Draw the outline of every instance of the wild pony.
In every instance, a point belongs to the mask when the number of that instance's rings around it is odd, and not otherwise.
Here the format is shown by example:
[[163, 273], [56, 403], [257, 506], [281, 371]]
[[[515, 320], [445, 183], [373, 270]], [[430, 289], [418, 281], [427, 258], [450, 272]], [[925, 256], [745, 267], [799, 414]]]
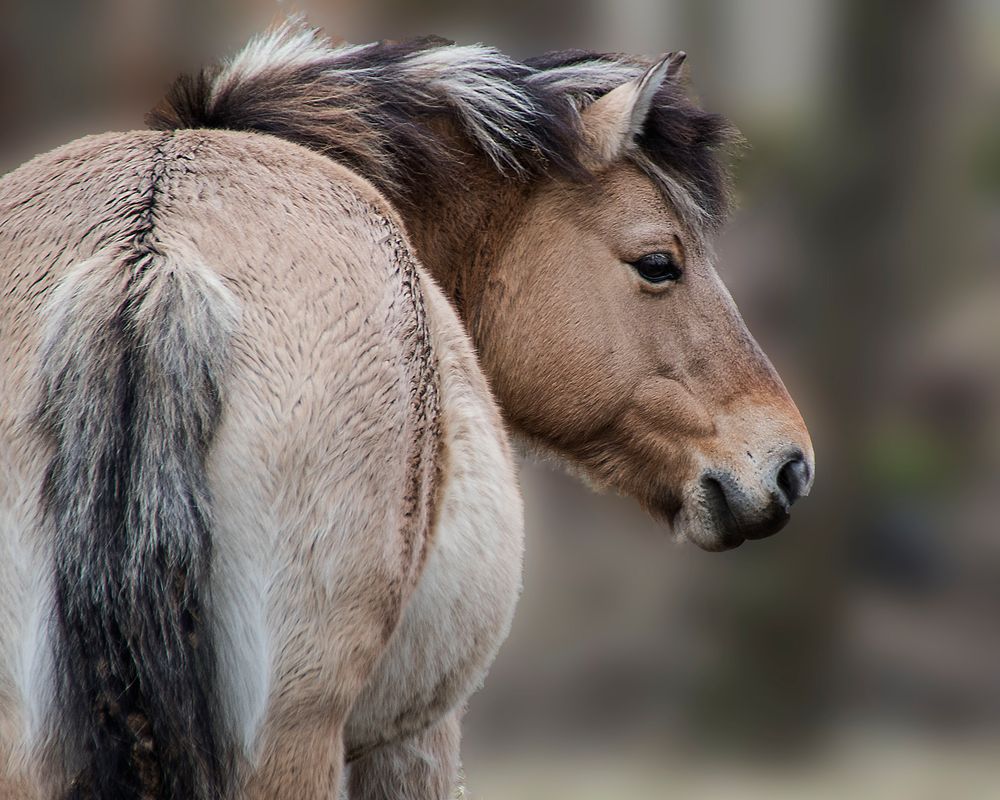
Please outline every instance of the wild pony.
[[727, 209], [724, 151], [734, 135], [729, 125], [686, 100], [676, 54], [653, 62], [627, 56], [563, 51], [521, 63], [485, 46], [455, 46], [437, 39], [338, 47], [296, 22], [258, 38], [230, 62], [179, 81], [150, 117], [152, 130], [91, 136], [34, 159], [0, 181], [0, 342], [4, 375], [0, 420], [0, 792], [4, 797], [205, 798], [446, 798], [456, 775], [461, 712], [506, 634], [519, 588], [523, 522], [507, 431], [571, 464], [593, 483], [633, 496], [682, 538], [716, 551], [775, 532], [813, 480], [811, 443], [798, 411], [713, 270], [709, 239]]

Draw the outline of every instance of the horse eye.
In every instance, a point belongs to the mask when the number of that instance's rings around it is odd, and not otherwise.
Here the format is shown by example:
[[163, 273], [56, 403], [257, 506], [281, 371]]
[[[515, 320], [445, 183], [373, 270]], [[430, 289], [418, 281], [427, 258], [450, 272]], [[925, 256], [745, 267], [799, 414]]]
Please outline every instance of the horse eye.
[[641, 278], [651, 283], [657, 284], [669, 281], [678, 281], [684, 273], [671, 253], [658, 252], [646, 255], [631, 264]]

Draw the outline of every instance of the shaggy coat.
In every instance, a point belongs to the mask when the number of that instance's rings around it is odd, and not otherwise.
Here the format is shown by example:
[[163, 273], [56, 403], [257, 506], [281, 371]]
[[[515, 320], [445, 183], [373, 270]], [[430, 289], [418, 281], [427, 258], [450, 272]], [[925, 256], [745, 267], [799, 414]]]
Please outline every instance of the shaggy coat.
[[79, 797], [219, 797], [241, 783], [248, 798], [333, 796], [344, 748], [356, 757], [429, 726], [474, 689], [507, 628], [520, 578], [520, 502], [497, 412], [454, 313], [416, 264], [394, 213], [369, 185], [333, 162], [276, 139], [225, 132], [115, 134], [85, 139], [35, 160], [0, 183], [5, 389], [1, 421], [4, 524], [0, 584], [4, 650], [0, 674], [4, 796], [48, 796], [69, 779]]
[[721, 150], [734, 139], [728, 124], [687, 101], [679, 75], [682, 53], [654, 61], [580, 52], [556, 53], [522, 64], [484, 46], [460, 47], [435, 39], [334, 48], [314, 31], [292, 23], [255, 40], [230, 62], [179, 82], [149, 118], [154, 130], [89, 137], [37, 158], [0, 181], [0, 353], [5, 388], [0, 399], [0, 796], [16, 798], [248, 798], [444, 799], [457, 778], [460, 716], [508, 630], [520, 582], [523, 523], [506, 428], [571, 464], [593, 483], [631, 494], [683, 537], [711, 550], [777, 531], [813, 479], [812, 447], [798, 411], [714, 272], [706, 236], [723, 220], [728, 200]]

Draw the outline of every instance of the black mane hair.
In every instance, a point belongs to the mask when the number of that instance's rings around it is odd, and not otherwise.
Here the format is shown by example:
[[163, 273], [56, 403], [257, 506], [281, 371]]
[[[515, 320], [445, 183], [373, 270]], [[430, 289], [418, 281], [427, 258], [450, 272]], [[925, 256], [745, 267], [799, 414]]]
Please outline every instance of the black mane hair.
[[[181, 76], [147, 119], [153, 129], [219, 128], [270, 133], [324, 153], [366, 176], [396, 204], [412, 204], [429, 178], [437, 179], [455, 171], [456, 157], [437, 125], [443, 119], [452, 122], [499, 173], [519, 182], [549, 175], [580, 177], [587, 172], [579, 161], [582, 109], [617, 86], [642, 74], [652, 61], [625, 55], [574, 51], [554, 52], [521, 63], [483, 45], [461, 46], [436, 37], [361, 45], [332, 45], [317, 31], [293, 20], [252, 41], [234, 59], [191, 76]], [[697, 229], [716, 227], [725, 217], [729, 203], [726, 150], [738, 137], [726, 119], [702, 110], [689, 100], [682, 82], [669, 78], [660, 89], [630, 158], [663, 188], [683, 217]]]

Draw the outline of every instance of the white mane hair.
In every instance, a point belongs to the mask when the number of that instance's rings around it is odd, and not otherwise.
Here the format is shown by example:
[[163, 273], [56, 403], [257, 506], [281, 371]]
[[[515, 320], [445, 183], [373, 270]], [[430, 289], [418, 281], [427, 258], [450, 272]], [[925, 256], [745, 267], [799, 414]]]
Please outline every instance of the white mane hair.
[[[521, 63], [485, 44], [459, 45], [434, 37], [362, 45], [336, 44], [295, 18], [251, 40], [241, 52], [218, 67], [179, 78], [164, 101], [148, 117], [155, 128], [214, 127], [267, 132], [310, 146], [358, 170], [399, 204], [413, 202], [419, 183], [455, 172], [455, 155], [430, 121], [448, 116], [497, 172], [519, 182], [554, 174], [582, 177], [586, 172], [578, 158], [581, 142], [581, 110], [612, 89], [643, 74], [651, 61], [626, 55], [571, 51], [551, 53]], [[728, 206], [728, 184], [722, 151], [736, 139], [735, 132], [722, 117], [704, 112], [689, 101], [681, 84], [672, 78], [657, 93], [646, 124], [628, 157], [653, 179], [693, 229], [712, 228], [723, 220]]]

